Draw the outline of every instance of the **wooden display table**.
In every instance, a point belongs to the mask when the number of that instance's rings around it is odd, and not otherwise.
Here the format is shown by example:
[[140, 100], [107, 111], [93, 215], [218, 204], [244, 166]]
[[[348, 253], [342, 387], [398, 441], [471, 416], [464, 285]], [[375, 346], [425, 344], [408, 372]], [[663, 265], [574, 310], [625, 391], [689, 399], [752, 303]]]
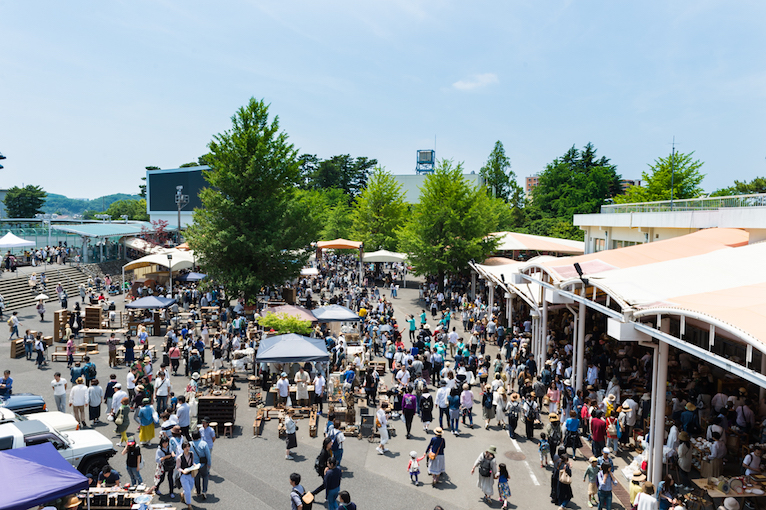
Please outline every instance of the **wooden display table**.
[[[54, 351], [51, 356], [52, 361], [67, 361], [66, 346], [56, 346]], [[73, 355], [73, 360], [77, 362], [83, 362], [87, 353], [74, 351]]]
[[[692, 482], [698, 487], [707, 493], [710, 498], [722, 500], [728, 497], [734, 498], [738, 500], [741, 508], [744, 507], [744, 499], [763, 497], [765, 494], [757, 494], [750, 492], [744, 492], [741, 494], [731, 490], [727, 493], [722, 492], [714, 487], [708, 486], [708, 481], [707, 477], [702, 479], [693, 479]], [[764, 487], [757, 483], [752, 486], [745, 489], [757, 489], [764, 490]]]

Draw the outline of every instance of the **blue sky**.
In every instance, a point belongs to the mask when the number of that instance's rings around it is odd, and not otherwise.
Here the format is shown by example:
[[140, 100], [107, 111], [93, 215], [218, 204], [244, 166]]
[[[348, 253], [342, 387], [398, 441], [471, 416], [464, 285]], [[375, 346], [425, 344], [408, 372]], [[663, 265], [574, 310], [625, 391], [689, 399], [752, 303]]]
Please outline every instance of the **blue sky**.
[[147, 164], [171, 169], [204, 153], [212, 135], [227, 129], [234, 111], [251, 97], [266, 99], [298, 150], [325, 158], [344, 153], [375, 158], [393, 174], [414, 173], [416, 150], [436, 147], [437, 157], [464, 161], [467, 171], [480, 169], [497, 139], [503, 142], [520, 182], [572, 147], [592, 142], [601, 154], [610, 158], [624, 178], [637, 178], [655, 158], [669, 154], [673, 135], [681, 152], [695, 151], [707, 176], [703, 184], [707, 191], [766, 174], [766, 3], [761, 1], [524, 1], [223, 1], [5, 1], [0, 3], [0, 151], [7, 157], [0, 172], [0, 187], [37, 183], [50, 192], [91, 198], [110, 193], [136, 191]]

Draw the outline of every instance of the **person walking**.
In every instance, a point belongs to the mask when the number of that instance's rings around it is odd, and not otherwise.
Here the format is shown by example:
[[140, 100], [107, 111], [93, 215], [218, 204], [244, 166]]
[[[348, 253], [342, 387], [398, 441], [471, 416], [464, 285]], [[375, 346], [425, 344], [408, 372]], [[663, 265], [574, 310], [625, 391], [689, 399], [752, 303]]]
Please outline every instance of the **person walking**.
[[449, 411], [449, 424], [450, 430], [455, 436], [459, 436], [460, 410], [460, 390], [457, 388], [453, 388], [447, 399]]
[[14, 311], [11, 317], [8, 322], [10, 330], [10, 335], [9, 340], [12, 340], [15, 333], [17, 338], [20, 338], [19, 332], [20, 322], [18, 316], [18, 312]]
[[[340, 491], [340, 488], [342, 473], [335, 458], [331, 458], [328, 460], [327, 469], [324, 475], [322, 485], [325, 491], [325, 495], [328, 506], [328, 510], [338, 510], [338, 505], [337, 498]], [[314, 490], [314, 494], [318, 493]]]
[[87, 427], [84, 415], [85, 407], [88, 403], [88, 389], [85, 385], [85, 379], [81, 376], [76, 379], [76, 385], [70, 390], [69, 401], [69, 406], [73, 408], [73, 413], [76, 420], [83, 427]]
[[576, 410], [573, 409], [569, 411], [569, 417], [565, 423], [565, 427], [564, 440], [563, 444], [565, 448], [572, 448], [572, 460], [576, 460], [577, 449], [582, 448], [582, 443], [579, 432], [580, 425], [580, 421]]
[[427, 387], [424, 389], [419, 402], [420, 415], [423, 426], [423, 430], [428, 434], [430, 424], [433, 420], [432, 411], [433, 413], [434, 401]]
[[187, 440], [182, 443], [182, 454], [176, 457], [176, 464], [175, 468], [180, 474], [179, 478], [182, 486], [182, 500], [187, 506], [187, 510], [192, 510], [191, 499], [191, 491], [194, 484], [194, 470], [190, 469], [194, 466], [194, 459], [190, 449], [190, 444]]
[[120, 406], [115, 415], [114, 422], [116, 426], [115, 433], [120, 435], [120, 441], [117, 446], [125, 446], [128, 441], [127, 433], [130, 423], [130, 415], [129, 398], [125, 395], [120, 401]]
[[402, 411], [405, 419], [406, 431], [406, 438], [411, 439], [411, 431], [412, 423], [417, 407], [417, 398], [413, 391], [412, 385], [407, 385], [402, 400]]
[[45, 350], [47, 346], [45, 342], [42, 337], [39, 333], [35, 341], [35, 348], [37, 355], [36, 364], [38, 369], [42, 369], [46, 363], [45, 356]]
[[190, 445], [195, 464], [199, 464], [199, 468], [194, 480], [197, 495], [201, 497], [205, 501], [207, 498], [206, 494], [208, 490], [209, 477], [209, 473], [211, 465], [211, 455], [207, 443], [201, 437], [199, 430], [195, 430], [192, 434], [192, 442]]
[[573, 497], [573, 493], [571, 488], [572, 476], [571, 466], [567, 454], [563, 453], [559, 458], [557, 464], [554, 469], [554, 476], [556, 479], [555, 503], [559, 505], [559, 510], [566, 508]]
[[27, 329], [24, 336], [24, 343], [26, 358], [28, 360], [32, 360], [34, 355], [35, 347], [35, 337], [31, 334], [31, 330]]
[[446, 445], [446, 441], [442, 438], [443, 430], [440, 426], [434, 429], [435, 436], [431, 440], [426, 450], [426, 454], [428, 458], [428, 472], [432, 477], [432, 486], [435, 487], [438, 482], [441, 475], [445, 470], [445, 461], [444, 452]]
[[88, 392], [89, 418], [93, 424], [101, 424], [100, 417], [101, 409], [101, 405], [103, 401], [104, 392], [102, 388], [100, 387], [98, 379], [92, 379]]
[[534, 439], [534, 426], [535, 422], [539, 417], [539, 409], [538, 404], [535, 400], [535, 392], [531, 392], [527, 394], [527, 398], [523, 405], [524, 415], [525, 421], [526, 437], [530, 440]]
[[157, 413], [160, 414], [164, 412], [167, 408], [169, 393], [170, 395], [171, 386], [170, 382], [164, 371], [160, 370], [157, 378], [154, 382], [154, 392], [157, 409]]
[[170, 446], [168, 437], [164, 435], [160, 437], [159, 445], [155, 455], [155, 459], [156, 465], [154, 483], [154, 494], [161, 496], [160, 487], [162, 483], [167, 476], [168, 484], [168, 493], [171, 499], [175, 499], [174, 488], [174, 480], [173, 473], [176, 463], [175, 453]]
[[293, 460], [294, 458], [291, 451], [293, 448], [297, 448], [296, 425], [293, 416], [294, 412], [293, 409], [288, 409], [284, 421], [285, 430], [286, 438], [285, 436], [286, 447], [285, 460]]
[[383, 401], [376, 414], [376, 426], [378, 429], [380, 436], [380, 445], [376, 448], [377, 454], [382, 455], [389, 452], [385, 445], [389, 442], [389, 436], [387, 428], [388, 418], [388, 402]]
[[601, 469], [597, 475], [598, 491], [598, 510], [611, 510], [612, 500], [612, 494], [613, 486], [617, 483], [612, 472], [610, 464], [605, 463], [601, 465]]
[[[300, 483], [301, 481], [301, 475], [297, 473], [292, 473], [289, 478], [292, 489], [290, 494], [291, 510], [304, 510], [304, 504], [303, 500], [305, 495], [307, 494], [306, 491]], [[309, 493], [308, 497], [313, 503], [313, 494]]]
[[154, 429], [155, 423], [154, 415], [156, 412], [151, 406], [151, 402], [149, 398], [144, 398], [142, 401], [142, 406], [137, 414], [137, 419], [139, 423], [139, 441], [143, 446], [148, 447], [155, 434]]
[[492, 445], [485, 451], [480, 454], [474, 464], [471, 470], [472, 476], [478, 466], [479, 469], [477, 486], [482, 490], [483, 494], [482, 500], [489, 503], [494, 492], [493, 487], [494, 481], [497, 477], [498, 472], [496, 462], [496, 447]]
[[516, 433], [515, 431], [518, 424], [518, 419], [522, 412], [522, 407], [519, 394], [514, 392], [511, 395], [508, 407], [508, 431], [511, 439], [516, 439]]
[[127, 470], [131, 480], [131, 485], [135, 487], [136, 486], [143, 483], [143, 480], [140, 473], [141, 459], [141, 451], [139, 446], [137, 446], [135, 440], [129, 440], [122, 452], [123, 456], [127, 455], [126, 464]]
[[50, 382], [53, 389], [55, 403], [56, 407], [59, 412], [66, 412], [66, 399], [67, 382], [61, 378], [61, 373], [57, 371], [54, 375], [54, 379]]
[[[474, 403], [473, 399], [473, 395], [468, 384], [464, 383], [462, 387], [463, 391], [460, 395], [461, 418], [463, 425], [467, 426], [472, 429], [473, 427], [473, 423], [472, 408]], [[466, 418], [468, 418], [470, 424], [466, 424]]]
[[492, 419], [495, 418], [495, 410], [494, 395], [492, 390], [491, 385], [487, 384], [483, 386], [483, 391], [481, 395], [482, 411], [483, 416], [485, 423], [485, 429], [489, 430], [489, 426]]

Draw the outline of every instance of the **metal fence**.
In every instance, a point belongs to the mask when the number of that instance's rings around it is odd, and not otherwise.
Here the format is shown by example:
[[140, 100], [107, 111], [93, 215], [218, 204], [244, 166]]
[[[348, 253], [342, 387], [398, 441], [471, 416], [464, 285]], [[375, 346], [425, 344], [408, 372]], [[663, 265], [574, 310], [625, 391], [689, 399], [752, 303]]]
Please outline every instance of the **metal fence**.
[[708, 211], [729, 208], [754, 207], [766, 207], [766, 194], [752, 194], [748, 195], [742, 195], [719, 197], [712, 197], [666, 201], [604, 205], [600, 207], [602, 214], [616, 213], [649, 212], [692, 211]]

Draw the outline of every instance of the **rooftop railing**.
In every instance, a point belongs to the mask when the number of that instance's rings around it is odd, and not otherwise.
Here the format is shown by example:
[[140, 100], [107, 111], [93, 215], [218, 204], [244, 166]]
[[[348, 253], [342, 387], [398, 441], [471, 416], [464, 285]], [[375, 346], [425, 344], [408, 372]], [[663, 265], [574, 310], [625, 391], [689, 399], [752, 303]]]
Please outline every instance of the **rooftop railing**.
[[691, 211], [709, 211], [730, 208], [753, 207], [766, 207], [766, 194], [752, 194], [748, 195], [742, 195], [675, 200], [635, 203], [616, 204], [602, 205], [601, 214], [639, 212], [643, 213], [652, 212]]

